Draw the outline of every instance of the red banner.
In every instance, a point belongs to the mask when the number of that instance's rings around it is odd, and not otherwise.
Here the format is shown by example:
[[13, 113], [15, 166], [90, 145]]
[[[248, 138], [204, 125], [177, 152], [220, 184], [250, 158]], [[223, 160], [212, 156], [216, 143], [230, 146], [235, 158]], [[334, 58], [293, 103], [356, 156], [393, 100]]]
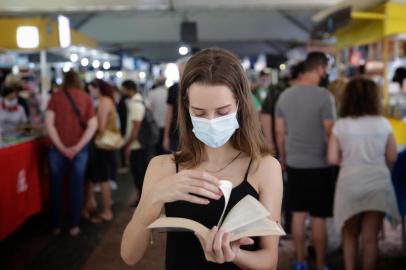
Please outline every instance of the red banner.
[[22, 225], [27, 218], [41, 211], [41, 206], [42, 202], [41, 195], [40, 175], [44, 175], [41, 170], [42, 166], [41, 158], [43, 151], [40, 139], [27, 142], [6, 148], [0, 149], [0, 240], [4, 238], [15, 231], [18, 227]]

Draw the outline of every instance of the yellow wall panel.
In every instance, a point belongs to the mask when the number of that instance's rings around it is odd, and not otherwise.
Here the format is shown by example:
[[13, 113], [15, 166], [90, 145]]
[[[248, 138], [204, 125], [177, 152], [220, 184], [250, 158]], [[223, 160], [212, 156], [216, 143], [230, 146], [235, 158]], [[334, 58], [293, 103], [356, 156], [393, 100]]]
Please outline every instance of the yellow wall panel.
[[[49, 18], [35, 17], [33, 18], [0, 18], [0, 33], [1, 37], [0, 42], [0, 49], [16, 50], [23, 51], [35, 51], [44, 49], [60, 47], [59, 40], [58, 23], [54, 20]], [[22, 49], [17, 46], [16, 31], [18, 26], [36, 26], [39, 30], [39, 47], [34, 49]], [[73, 29], [71, 29], [71, 45], [79, 45], [91, 48], [96, 48], [97, 45], [96, 41]]]
[[357, 21], [353, 22], [349, 25], [343, 28], [338, 30], [335, 35], [337, 39], [337, 48], [340, 49], [345, 48], [356, 45], [362, 45], [374, 42], [378, 40], [382, 39], [384, 32], [383, 20], [366, 20], [361, 22]]
[[16, 49], [23, 50], [17, 47], [16, 33], [17, 27], [22, 26], [34, 26], [38, 27], [39, 31], [39, 49], [46, 48], [46, 32], [43, 26], [46, 25], [45, 20], [39, 17], [34, 18], [0, 18], [0, 33], [1, 37], [0, 42], [0, 48], [14, 50]]
[[397, 144], [404, 145], [406, 145], [406, 122], [399, 120], [390, 118], [388, 119], [391, 125], [392, 125], [393, 131]]

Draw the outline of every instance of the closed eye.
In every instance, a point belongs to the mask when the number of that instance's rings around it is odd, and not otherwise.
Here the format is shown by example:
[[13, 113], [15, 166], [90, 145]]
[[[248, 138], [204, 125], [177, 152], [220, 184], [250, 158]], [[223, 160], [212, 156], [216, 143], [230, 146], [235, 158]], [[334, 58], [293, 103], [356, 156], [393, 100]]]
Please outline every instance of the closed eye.
[[218, 115], [223, 116], [230, 114], [229, 113], [229, 111], [225, 112], [217, 112]]

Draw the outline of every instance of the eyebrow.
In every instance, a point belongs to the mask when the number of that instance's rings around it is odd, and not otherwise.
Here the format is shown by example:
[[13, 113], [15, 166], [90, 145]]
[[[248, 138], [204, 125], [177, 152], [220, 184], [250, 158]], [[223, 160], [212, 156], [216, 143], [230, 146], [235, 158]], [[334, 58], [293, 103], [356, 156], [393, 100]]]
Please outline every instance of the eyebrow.
[[[216, 110], [219, 110], [227, 108], [231, 106], [231, 104], [227, 104], [229, 105], [226, 105], [216, 108]], [[204, 109], [192, 106], [191, 107], [192, 109], [197, 110], [206, 110]]]

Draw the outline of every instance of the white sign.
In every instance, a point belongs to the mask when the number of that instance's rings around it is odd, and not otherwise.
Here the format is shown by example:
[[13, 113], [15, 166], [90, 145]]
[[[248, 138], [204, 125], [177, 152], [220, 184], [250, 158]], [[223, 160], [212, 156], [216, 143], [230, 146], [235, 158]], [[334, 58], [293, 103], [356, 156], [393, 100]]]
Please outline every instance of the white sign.
[[27, 191], [28, 189], [28, 184], [26, 178], [26, 173], [25, 169], [21, 169], [18, 174], [17, 185], [17, 193], [22, 193]]

